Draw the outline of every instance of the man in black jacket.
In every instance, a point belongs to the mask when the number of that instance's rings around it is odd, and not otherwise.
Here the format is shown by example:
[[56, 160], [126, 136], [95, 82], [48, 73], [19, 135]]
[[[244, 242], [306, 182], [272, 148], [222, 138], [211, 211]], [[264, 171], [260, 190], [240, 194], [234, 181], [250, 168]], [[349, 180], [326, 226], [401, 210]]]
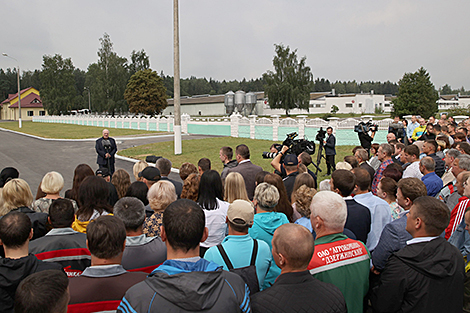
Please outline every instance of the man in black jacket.
[[114, 163], [115, 165], [115, 158], [114, 156], [117, 151], [117, 146], [115, 140], [109, 136], [109, 130], [104, 129], [102, 133], [102, 137], [96, 140], [95, 148], [97, 155], [98, 153], [97, 159], [97, 163], [101, 169], [101, 167], [108, 168], [111, 174], [114, 174], [115, 168]]
[[284, 224], [275, 231], [273, 238], [273, 247], [272, 252], [274, 260], [281, 269], [281, 274], [270, 288], [252, 296], [252, 306], [253, 312], [326, 312], [347, 312], [346, 304], [343, 296], [340, 290], [332, 284], [322, 282], [313, 277], [307, 269], [314, 251], [314, 240], [308, 229], [300, 225], [294, 224]]
[[426, 196], [415, 199], [408, 215], [406, 229], [413, 237], [403, 249], [391, 255], [380, 277], [379, 285], [373, 289], [371, 300], [374, 308], [377, 312], [462, 312], [464, 280], [465, 276], [464, 261], [460, 252], [443, 238], [439, 237], [449, 222], [450, 214], [445, 204], [434, 198]]
[[327, 175], [330, 175], [333, 170], [334, 172], [336, 168], [335, 165], [335, 161], [336, 149], [335, 151], [336, 140], [335, 136], [333, 134], [333, 128], [328, 126], [327, 131], [328, 136], [327, 138], [324, 142], [327, 170]]
[[5, 258], [0, 258], [0, 312], [13, 312], [14, 308], [14, 300], [17, 287], [22, 280], [33, 273], [51, 269], [62, 270], [62, 266], [54, 262], [43, 262], [28, 252], [30, 240], [33, 236], [32, 222], [25, 213], [19, 212], [11, 212], [3, 217], [0, 221], [0, 240], [5, 252]]
[[445, 171], [445, 163], [441, 158], [437, 156], [436, 151], [437, 153], [438, 146], [437, 142], [434, 140], [427, 140], [424, 144], [422, 149], [423, 153], [432, 158], [435, 162], [435, 170], [436, 174], [441, 178]]

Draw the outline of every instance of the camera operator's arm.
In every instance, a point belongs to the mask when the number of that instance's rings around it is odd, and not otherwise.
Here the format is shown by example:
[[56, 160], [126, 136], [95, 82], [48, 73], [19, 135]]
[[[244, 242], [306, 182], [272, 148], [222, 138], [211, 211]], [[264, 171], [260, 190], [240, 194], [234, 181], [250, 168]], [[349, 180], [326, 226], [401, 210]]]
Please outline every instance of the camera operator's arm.
[[[373, 139], [376, 133], [376, 131], [372, 131], [370, 136], [371, 138], [372, 139]], [[371, 139], [371, 141], [372, 141], [372, 140]]]
[[289, 148], [287, 146], [283, 146], [280, 153], [279, 152], [273, 160], [272, 159], [271, 165], [274, 169], [280, 172], [281, 172], [281, 160], [282, 156], [286, 153]]

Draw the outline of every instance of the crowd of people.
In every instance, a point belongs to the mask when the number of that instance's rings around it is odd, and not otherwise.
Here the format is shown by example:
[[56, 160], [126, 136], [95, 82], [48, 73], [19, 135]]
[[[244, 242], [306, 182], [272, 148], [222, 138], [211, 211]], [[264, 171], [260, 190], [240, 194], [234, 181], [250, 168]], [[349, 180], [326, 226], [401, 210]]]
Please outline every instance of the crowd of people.
[[60, 173], [53, 171], [45, 174], [34, 198], [30, 187], [15, 168], [5, 167], [0, 174], [0, 290], [0, 312], [11, 312], [187, 312], [470, 312], [470, 284], [466, 272], [466, 258], [470, 250], [470, 141], [467, 137], [470, 121], [457, 125], [443, 114], [439, 120], [412, 117], [409, 123], [396, 118], [390, 127], [386, 143], [372, 144], [370, 152], [359, 145], [340, 162], [335, 164], [336, 142], [332, 128], [328, 128], [325, 144], [330, 178], [317, 183], [317, 176], [307, 167], [313, 162], [309, 153], [289, 154], [288, 147], [282, 147], [271, 162], [274, 173], [267, 172], [250, 161], [250, 148], [243, 144], [219, 149], [219, 157], [224, 166], [220, 174], [212, 168], [210, 158], [201, 158], [197, 164], [183, 163], [179, 169], [180, 182], [170, 178], [172, 161], [160, 157], [154, 165], [141, 161], [135, 163], [132, 174], [114, 167], [115, 142], [105, 130], [96, 147], [99, 167], [95, 172], [89, 165], [81, 164], [75, 168], [72, 189], [63, 192], [64, 180]]

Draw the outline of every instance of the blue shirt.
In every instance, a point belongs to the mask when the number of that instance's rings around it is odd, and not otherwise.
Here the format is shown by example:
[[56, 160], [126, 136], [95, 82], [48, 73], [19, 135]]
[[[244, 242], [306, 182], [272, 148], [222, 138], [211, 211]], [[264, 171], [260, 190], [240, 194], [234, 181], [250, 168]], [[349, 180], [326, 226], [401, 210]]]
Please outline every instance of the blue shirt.
[[[222, 245], [226, 253], [234, 268], [248, 267], [250, 264], [253, 248], [253, 239], [248, 235], [229, 235], [223, 240]], [[255, 263], [258, 280], [260, 288], [263, 285], [265, 277], [272, 262], [272, 255], [268, 244], [261, 240], [258, 240], [258, 250]], [[224, 270], [229, 270], [218, 250], [217, 246], [213, 246], [207, 250], [204, 256], [204, 259], [214, 262], [222, 266]]]
[[313, 230], [311, 222], [309, 218], [305, 217], [301, 217], [295, 221], [295, 224], [297, 224], [301, 225], [305, 227], [311, 232], [313, 233]]
[[407, 127], [407, 137], [410, 138], [412, 137], [410, 136], [412, 136], [415, 129], [416, 128], [420, 125], [418, 122], [413, 122], [415, 123], [409, 123]]
[[430, 196], [435, 197], [443, 187], [443, 181], [434, 171], [423, 176], [421, 179], [425, 185], [427, 189], [427, 195]]
[[382, 231], [386, 225], [392, 221], [389, 204], [384, 200], [378, 197], [373, 195], [371, 191], [367, 193], [354, 196], [354, 200], [361, 204], [365, 206], [370, 210], [371, 216], [371, 226], [370, 231], [368, 235], [366, 245], [369, 251], [373, 251], [377, 245], [381, 235]]

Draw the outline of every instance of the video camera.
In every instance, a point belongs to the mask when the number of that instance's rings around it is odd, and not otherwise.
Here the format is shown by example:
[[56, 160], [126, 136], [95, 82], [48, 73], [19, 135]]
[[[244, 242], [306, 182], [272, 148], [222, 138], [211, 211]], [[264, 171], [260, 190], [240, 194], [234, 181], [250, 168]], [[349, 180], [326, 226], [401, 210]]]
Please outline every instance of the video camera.
[[360, 133], [368, 133], [369, 131], [376, 132], [378, 131], [378, 125], [376, 124], [374, 124], [370, 121], [366, 122], [361, 122], [357, 125], [355, 125], [354, 130], [355, 132]]
[[[306, 139], [294, 139], [298, 136], [297, 132], [292, 132], [294, 133], [287, 134], [285, 139], [281, 145], [276, 143], [275, 147], [278, 152], [263, 152], [262, 157], [266, 159], [273, 158], [282, 150], [282, 146], [290, 147], [285, 154], [293, 154], [297, 155], [297, 156], [303, 152], [306, 152], [312, 155], [315, 153], [315, 143]], [[317, 136], [318, 138], [318, 133]]]
[[105, 139], [103, 141], [102, 139], [102, 144], [104, 148], [107, 153], [111, 150], [112, 146], [111, 148], [111, 142], [109, 140]]

